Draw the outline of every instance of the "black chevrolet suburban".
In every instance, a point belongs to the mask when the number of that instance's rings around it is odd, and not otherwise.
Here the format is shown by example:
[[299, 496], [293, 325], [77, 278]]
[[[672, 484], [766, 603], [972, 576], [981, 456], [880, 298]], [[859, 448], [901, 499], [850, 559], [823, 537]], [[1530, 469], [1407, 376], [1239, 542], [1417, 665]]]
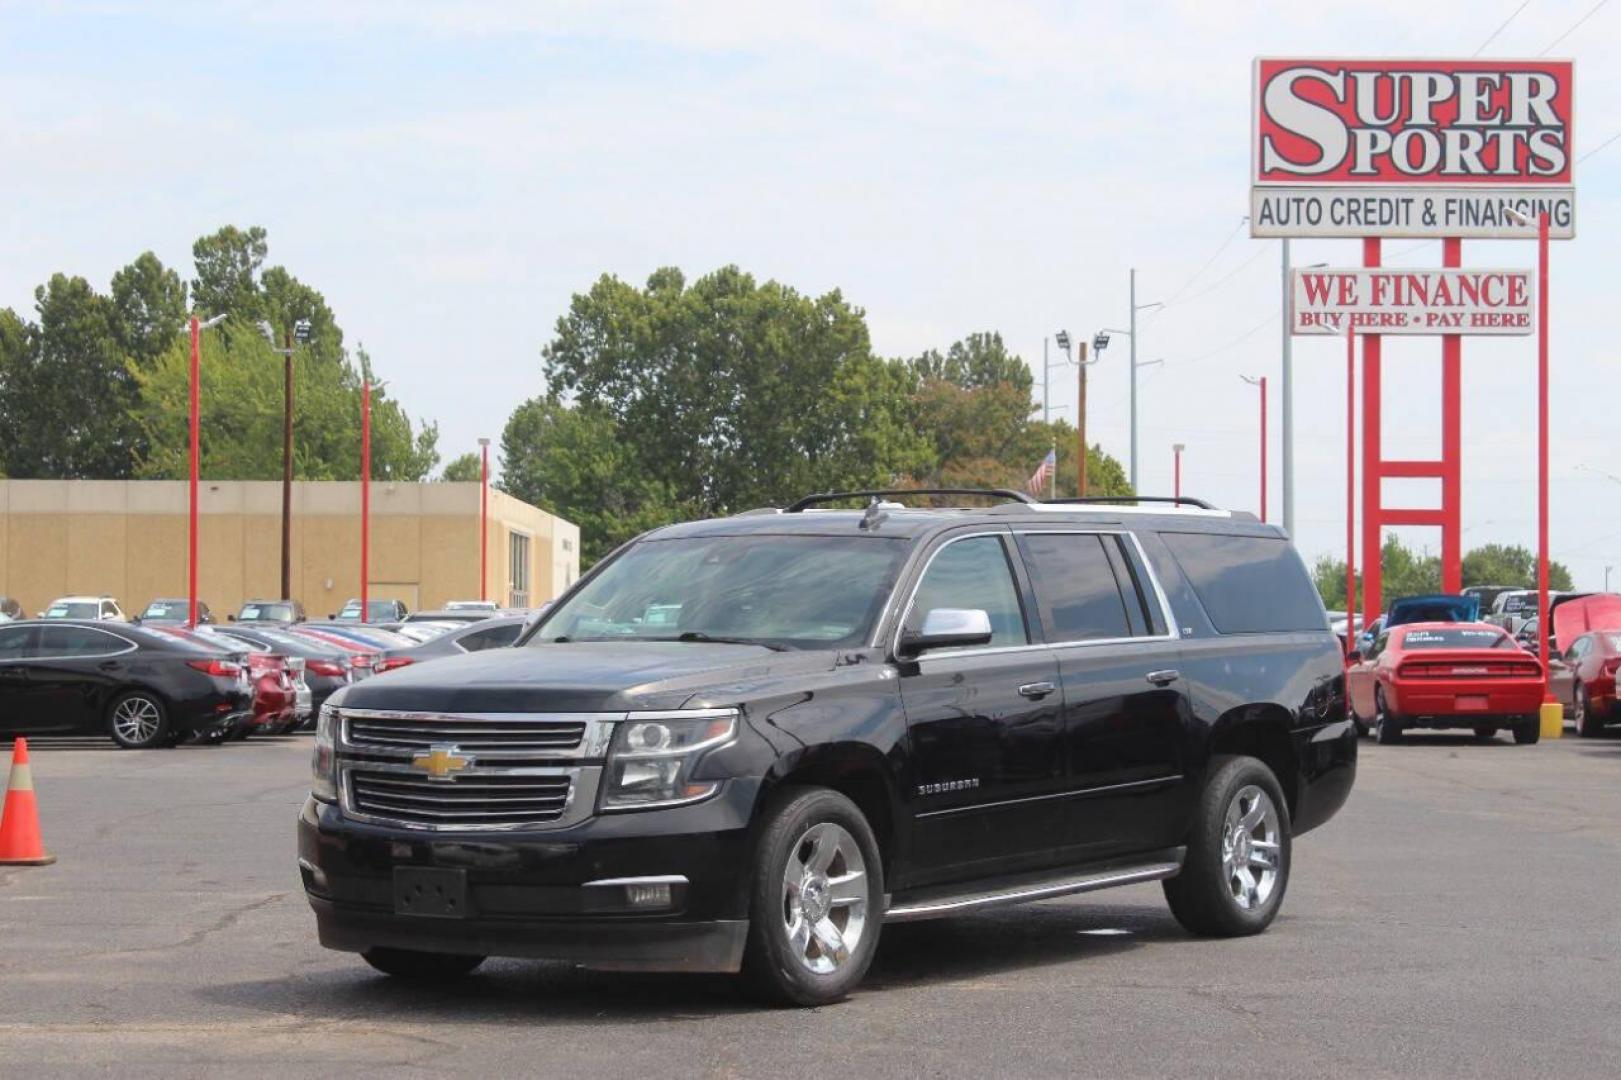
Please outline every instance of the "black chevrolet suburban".
[[1345, 711], [1340, 649], [1299, 555], [1279, 528], [1191, 501], [1035, 502], [1016, 492], [991, 491], [992, 506], [908, 508], [895, 501], [920, 492], [866, 492], [811, 496], [791, 506], [660, 528], [623, 546], [579, 580], [516, 645], [411, 667], [339, 690], [320, 712], [310, 796], [299, 821], [299, 866], [323, 946], [356, 952], [387, 974], [435, 979], [467, 974], [489, 955], [552, 958], [600, 969], [741, 972], [765, 997], [796, 1004], [825, 1004], [852, 990], [870, 966], [883, 925], [1133, 883], [1160, 881], [1174, 916], [1195, 935], [1259, 933], [1278, 913], [1292, 864], [1292, 840], [1336, 814], [1353, 784], [1358, 740]]

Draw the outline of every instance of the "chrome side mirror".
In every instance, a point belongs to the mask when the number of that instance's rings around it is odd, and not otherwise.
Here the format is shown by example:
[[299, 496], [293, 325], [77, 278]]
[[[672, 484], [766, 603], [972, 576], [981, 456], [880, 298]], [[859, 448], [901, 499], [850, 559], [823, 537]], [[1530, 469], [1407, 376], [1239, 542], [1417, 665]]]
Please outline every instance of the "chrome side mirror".
[[981, 646], [992, 641], [993, 629], [988, 613], [981, 609], [934, 608], [928, 611], [919, 630], [903, 632], [900, 644], [905, 655], [916, 655], [931, 649]]

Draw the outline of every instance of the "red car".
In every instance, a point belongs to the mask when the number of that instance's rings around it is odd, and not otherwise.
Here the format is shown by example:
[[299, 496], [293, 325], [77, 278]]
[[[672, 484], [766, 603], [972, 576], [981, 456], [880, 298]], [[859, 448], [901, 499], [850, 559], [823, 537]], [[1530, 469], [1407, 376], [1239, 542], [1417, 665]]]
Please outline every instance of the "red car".
[[1372, 728], [1380, 744], [1397, 742], [1404, 731], [1415, 729], [1471, 728], [1481, 738], [1493, 738], [1501, 727], [1512, 729], [1516, 743], [1535, 743], [1541, 734], [1538, 712], [1545, 691], [1541, 662], [1521, 649], [1504, 629], [1485, 623], [1425, 623], [1401, 624], [1381, 634], [1365, 653], [1353, 653], [1347, 679], [1352, 709], [1359, 729]]
[[151, 626], [153, 630], [198, 644], [244, 663], [248, 669], [252, 690], [251, 715], [230, 733], [229, 738], [243, 738], [255, 733], [278, 733], [296, 724], [297, 692], [293, 674], [285, 658], [275, 654], [227, 649], [217, 641], [180, 626]]
[[1596, 738], [1607, 724], [1621, 722], [1621, 712], [1617, 696], [1617, 673], [1621, 668], [1621, 630], [1599, 630], [1578, 635], [1561, 657], [1562, 664], [1555, 667], [1551, 682], [1554, 696], [1564, 707], [1567, 716], [1574, 721], [1578, 735]]

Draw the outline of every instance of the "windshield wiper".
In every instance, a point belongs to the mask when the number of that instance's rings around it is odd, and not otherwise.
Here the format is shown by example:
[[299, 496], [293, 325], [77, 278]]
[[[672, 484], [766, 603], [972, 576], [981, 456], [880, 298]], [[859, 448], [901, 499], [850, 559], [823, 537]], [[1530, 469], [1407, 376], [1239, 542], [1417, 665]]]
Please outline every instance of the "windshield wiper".
[[787, 651], [786, 647], [778, 644], [758, 639], [721, 636], [713, 636], [700, 631], [686, 631], [676, 636], [673, 640], [684, 642], [749, 645], [763, 647], [776, 652]]

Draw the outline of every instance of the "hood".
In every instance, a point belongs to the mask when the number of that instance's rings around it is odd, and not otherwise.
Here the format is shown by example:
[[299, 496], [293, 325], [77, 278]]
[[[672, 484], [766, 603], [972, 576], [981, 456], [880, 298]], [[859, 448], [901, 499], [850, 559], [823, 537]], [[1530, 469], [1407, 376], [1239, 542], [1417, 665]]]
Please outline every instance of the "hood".
[[582, 642], [493, 649], [423, 662], [375, 676], [347, 688], [331, 703], [353, 708], [447, 712], [616, 712], [637, 709], [670, 709], [684, 707], [697, 696], [703, 704], [721, 705], [729, 702], [707, 700], [702, 692], [798, 671], [828, 670], [834, 666], [838, 653], [803, 651], [775, 652], [760, 646], [670, 642]]
[[1458, 595], [1436, 594], [1409, 597], [1394, 601], [1387, 610], [1386, 628], [1417, 622], [1439, 622], [1450, 623], [1479, 621], [1479, 598], [1471, 595]]
[[1621, 594], [1599, 593], [1562, 601], [1550, 599], [1551, 615], [1555, 640], [1568, 644], [1583, 633], [1595, 630], [1621, 630]]

